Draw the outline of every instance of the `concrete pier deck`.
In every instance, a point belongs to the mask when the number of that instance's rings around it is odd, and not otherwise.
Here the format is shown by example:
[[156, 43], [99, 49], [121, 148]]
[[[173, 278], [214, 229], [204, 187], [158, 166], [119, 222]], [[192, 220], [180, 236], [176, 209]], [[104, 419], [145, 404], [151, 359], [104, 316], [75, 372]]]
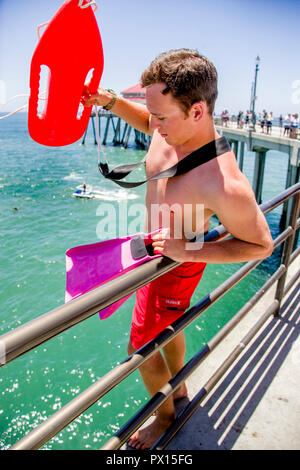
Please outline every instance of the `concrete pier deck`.
[[[300, 280], [298, 280], [282, 302], [281, 317], [269, 319], [214, 388], [165, 449], [175, 450], [300, 450], [300, 323]], [[269, 290], [259, 302], [212, 352], [188, 380], [189, 399], [185, 399], [178, 403], [178, 411], [185, 406], [203, 386], [265, 311], [274, 299], [275, 286]], [[299, 257], [289, 267], [287, 281], [299, 270]]]
[[274, 126], [268, 134], [265, 128], [263, 133], [258, 122], [255, 132], [250, 126], [237, 127], [237, 123], [229, 122], [227, 126], [223, 125], [223, 126], [216, 124], [215, 126], [218, 132], [230, 140], [242, 142], [246, 143], [248, 150], [255, 151], [255, 149], [274, 150], [289, 154], [291, 164], [295, 166], [299, 166], [300, 152], [300, 133], [298, 133], [298, 138], [292, 138], [284, 133], [284, 129], [279, 127]]

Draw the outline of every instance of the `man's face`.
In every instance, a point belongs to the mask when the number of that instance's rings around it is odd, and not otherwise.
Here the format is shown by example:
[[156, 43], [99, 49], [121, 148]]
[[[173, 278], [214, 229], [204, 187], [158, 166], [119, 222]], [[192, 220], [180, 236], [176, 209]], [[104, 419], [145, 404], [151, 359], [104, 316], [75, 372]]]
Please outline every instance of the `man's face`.
[[170, 93], [163, 95], [162, 91], [166, 88], [166, 84], [162, 83], [158, 83], [146, 88], [146, 95], [147, 107], [150, 113], [150, 128], [158, 131], [160, 135], [164, 138], [168, 144], [174, 146], [183, 144], [189, 139], [192, 134], [192, 118], [184, 113], [177, 100], [174, 99]]

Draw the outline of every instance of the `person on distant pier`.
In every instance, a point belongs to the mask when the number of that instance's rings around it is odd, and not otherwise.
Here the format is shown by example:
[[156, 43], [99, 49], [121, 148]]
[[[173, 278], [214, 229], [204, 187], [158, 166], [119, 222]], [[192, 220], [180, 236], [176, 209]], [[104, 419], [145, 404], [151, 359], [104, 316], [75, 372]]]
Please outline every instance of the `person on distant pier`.
[[[273, 242], [265, 217], [258, 206], [252, 189], [247, 179], [240, 171], [233, 151], [229, 149], [205, 163], [199, 160], [199, 166], [180, 176], [147, 182], [146, 203], [147, 214], [146, 231], [154, 230], [151, 214], [152, 205], [166, 205], [171, 209], [174, 204], [179, 204], [182, 209], [182, 218], [170, 217], [170, 224], [159, 231], [153, 242], [154, 251], [177, 261], [183, 264], [137, 291], [133, 314], [128, 353], [132, 354], [183, 314], [189, 305], [191, 296], [203, 273], [206, 263], [231, 263], [267, 258], [273, 252]], [[82, 101], [85, 106], [110, 106], [115, 114], [140, 131], [152, 136], [146, 162], [147, 178], [182, 161], [189, 154], [211, 143], [215, 146], [220, 137], [214, 126], [213, 114], [217, 93], [217, 72], [213, 64], [196, 50], [180, 49], [161, 53], [142, 74], [141, 84], [146, 90], [146, 106], [133, 102], [101, 88], [95, 94], [91, 94], [87, 85], [84, 90]], [[183, 331], [163, 347], [164, 356], [158, 351], [139, 368], [146, 387], [151, 397], [183, 367], [186, 347]], [[187, 386], [183, 382], [172, 395], [160, 407], [151, 424], [137, 431], [130, 439], [129, 444], [137, 449], [150, 448], [173, 421], [175, 417], [174, 399], [187, 397]], [[193, 244], [186, 239], [183, 229], [187, 220], [193, 226], [197, 218], [198, 204], [202, 207], [204, 216], [199, 234], [209, 231], [209, 220], [215, 214], [233, 237], [217, 242], [204, 242], [201, 248], [191, 249]], [[181, 223], [181, 237], [174, 237], [174, 231], [178, 230]], [[158, 220], [156, 229], [162, 225]], [[191, 209], [187, 214], [187, 207]]]
[[228, 110], [225, 110], [224, 113], [224, 119], [225, 127], [228, 127], [229, 118], [229, 114]]
[[267, 114], [266, 110], [263, 110], [262, 117], [260, 122], [261, 126], [261, 132], [264, 133], [264, 127], [266, 126], [267, 120]]
[[267, 113], [266, 120], [266, 122], [267, 134], [271, 134], [272, 130], [273, 118], [273, 114], [271, 111], [268, 115]]
[[247, 110], [245, 118], [245, 127], [248, 128], [250, 120], [250, 112], [251, 111]]
[[298, 115], [296, 112], [292, 117], [291, 121], [290, 136], [292, 138], [297, 138], [297, 133], [299, 124], [299, 120]]
[[237, 119], [237, 124], [238, 128], [243, 128], [244, 116], [243, 112], [241, 111], [239, 111]]
[[221, 126], [223, 126], [225, 122], [225, 111], [222, 111], [221, 116]]
[[291, 114], [287, 114], [285, 117], [284, 124], [284, 134], [282, 135], [287, 135], [289, 138], [291, 126]]

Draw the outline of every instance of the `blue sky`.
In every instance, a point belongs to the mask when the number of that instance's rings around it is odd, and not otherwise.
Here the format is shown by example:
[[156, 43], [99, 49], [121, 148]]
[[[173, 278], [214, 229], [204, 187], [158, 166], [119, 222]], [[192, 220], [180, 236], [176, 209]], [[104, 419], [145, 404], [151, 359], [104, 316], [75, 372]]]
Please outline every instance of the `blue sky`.
[[[197, 49], [215, 64], [219, 75], [219, 96], [215, 110], [219, 112], [226, 108], [232, 113], [248, 109], [250, 104], [251, 86], [254, 78], [255, 58], [258, 53], [261, 58], [260, 70], [258, 75], [256, 111], [265, 109], [277, 115], [289, 112], [300, 112], [300, 60], [299, 53], [300, 35], [299, 30], [300, 0], [179, 0], [152, 0], [148, 2], [139, 0], [97, 0], [98, 8], [96, 15], [103, 42], [105, 62], [104, 71], [101, 83], [104, 88], [112, 88], [119, 92], [137, 83], [143, 70], [157, 54], [163, 51], [184, 47]], [[0, 100], [5, 84], [5, 94], [7, 99], [17, 94], [29, 92], [29, 78], [31, 57], [37, 44], [37, 26], [50, 19], [62, 3], [62, 0], [0, 0]], [[20, 104], [19, 100], [5, 109], [10, 110]]]

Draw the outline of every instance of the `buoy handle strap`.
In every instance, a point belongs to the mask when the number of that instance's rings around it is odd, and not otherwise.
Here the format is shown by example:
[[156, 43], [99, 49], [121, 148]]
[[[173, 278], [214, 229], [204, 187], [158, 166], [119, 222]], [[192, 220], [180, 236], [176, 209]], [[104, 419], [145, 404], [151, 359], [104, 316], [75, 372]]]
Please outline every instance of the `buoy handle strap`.
[[37, 27], [37, 31], [38, 39], [40, 39], [40, 29], [45, 26], [49, 24], [49, 21], [48, 21], [46, 22], [45, 22], [41, 24]]
[[95, 6], [94, 12], [95, 11], [97, 10], [97, 4], [95, 0], [91, 0], [91, 1], [85, 4], [83, 4], [83, 1], [85, 0], [79, 0], [79, 2], [78, 6], [83, 9], [93, 5]]
[[[98, 7], [97, 8], [97, 4], [95, 0], [91, 0], [91, 1], [85, 4], [83, 4], [83, 1], [85, 0], [79, 0], [78, 6], [83, 9], [84, 9], [90, 6], [94, 5], [95, 7], [94, 11], [96, 11]], [[37, 31], [38, 39], [40, 39], [40, 29], [48, 25], [50, 21], [48, 21], [41, 24], [37, 27]]]

